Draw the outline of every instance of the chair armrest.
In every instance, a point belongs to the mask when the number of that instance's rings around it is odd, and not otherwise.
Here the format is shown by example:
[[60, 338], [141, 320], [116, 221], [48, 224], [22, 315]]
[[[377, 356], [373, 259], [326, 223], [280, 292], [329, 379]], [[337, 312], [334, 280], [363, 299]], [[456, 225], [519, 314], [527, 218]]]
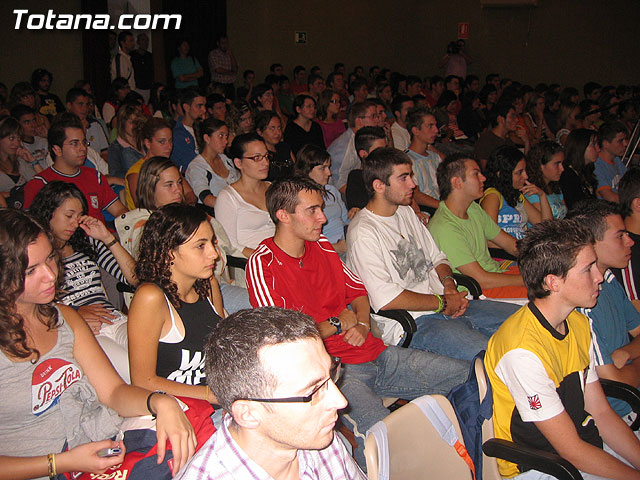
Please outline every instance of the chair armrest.
[[239, 269], [245, 270], [247, 262], [246, 258], [227, 255], [227, 265], [230, 267], [241, 268]]
[[417, 332], [417, 326], [413, 317], [405, 310], [396, 309], [394, 310], [381, 310], [377, 312], [371, 311], [374, 314], [397, 321], [402, 327], [405, 333], [401, 347], [408, 347], [412, 339], [413, 333]]
[[516, 261], [517, 259], [515, 256], [509, 253], [502, 249], [498, 248], [489, 248], [489, 252], [492, 258], [499, 258], [507, 260], [511, 260]]
[[530, 469], [534, 469], [553, 476], [560, 480], [579, 480], [583, 479], [581, 473], [569, 462], [558, 455], [551, 453], [528, 447], [522, 446], [506, 440], [493, 438], [485, 442], [482, 447], [483, 451], [487, 456], [500, 458], [517, 464]]
[[602, 379], [601, 377], [600, 381], [605, 394], [610, 397], [613, 397], [621, 400], [629, 404], [637, 416], [630, 428], [635, 431], [640, 427], [640, 391], [637, 389], [627, 384], [609, 379]]
[[462, 274], [458, 273], [454, 273], [453, 276], [458, 285], [466, 288], [475, 300], [482, 295], [482, 289], [479, 283], [472, 277]]

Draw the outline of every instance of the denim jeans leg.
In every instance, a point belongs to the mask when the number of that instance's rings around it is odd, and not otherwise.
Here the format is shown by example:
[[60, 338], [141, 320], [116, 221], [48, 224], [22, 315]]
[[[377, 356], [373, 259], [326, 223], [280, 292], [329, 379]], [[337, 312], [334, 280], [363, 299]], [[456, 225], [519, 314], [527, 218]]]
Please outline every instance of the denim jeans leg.
[[465, 319], [471, 323], [473, 327], [489, 337], [494, 334], [504, 321], [522, 307], [516, 304], [504, 302], [488, 300], [471, 300], [468, 307], [463, 316], [458, 318]]
[[240, 310], [247, 309], [251, 309], [252, 307], [250, 303], [247, 289], [236, 285], [231, 285], [221, 281], [219, 284], [225, 310], [230, 314], [232, 314]]
[[467, 318], [455, 317], [450, 317], [440, 314], [421, 315], [415, 320], [418, 328], [413, 335], [410, 345], [410, 349], [415, 349], [438, 353], [445, 356], [465, 360], [471, 360], [480, 351], [487, 348], [488, 336], [475, 329]]
[[410, 400], [428, 394], [446, 394], [454, 387], [466, 381], [470, 366], [470, 361], [451, 358], [435, 353], [417, 350], [411, 348], [389, 347], [372, 362], [378, 367], [375, 381], [374, 390], [378, 395], [388, 397], [398, 397]]
[[343, 364], [341, 377], [337, 385], [349, 403], [348, 407], [340, 412], [341, 421], [354, 433], [357, 445], [355, 452], [355, 458], [361, 468], [366, 469], [366, 464], [364, 454], [364, 441], [367, 430], [374, 424], [388, 415], [389, 411], [382, 403], [381, 397], [373, 391], [378, 368], [372, 361], [361, 364]]

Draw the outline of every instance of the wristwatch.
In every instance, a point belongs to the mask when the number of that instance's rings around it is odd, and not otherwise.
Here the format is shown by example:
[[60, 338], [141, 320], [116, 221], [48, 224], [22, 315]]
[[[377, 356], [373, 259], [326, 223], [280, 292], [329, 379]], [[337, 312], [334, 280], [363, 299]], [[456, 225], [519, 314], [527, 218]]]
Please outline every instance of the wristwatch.
[[333, 316], [328, 319], [328, 322], [338, 330], [334, 333], [336, 334], [340, 334], [342, 331], [340, 319], [337, 317]]

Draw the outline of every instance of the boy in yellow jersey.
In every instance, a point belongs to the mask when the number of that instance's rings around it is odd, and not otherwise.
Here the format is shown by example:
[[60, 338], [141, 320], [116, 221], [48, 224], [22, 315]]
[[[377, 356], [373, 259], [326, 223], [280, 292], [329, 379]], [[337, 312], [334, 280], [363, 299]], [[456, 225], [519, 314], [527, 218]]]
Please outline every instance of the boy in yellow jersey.
[[[640, 479], [640, 442], [629, 428], [609, 406], [596, 373], [588, 319], [576, 311], [576, 307], [592, 308], [597, 302], [602, 275], [597, 267], [593, 235], [574, 220], [552, 220], [536, 225], [518, 242], [519, 264], [530, 302], [509, 318], [490, 339], [485, 359], [485, 364], [493, 390], [494, 410], [493, 418], [496, 437], [559, 454], [583, 472], [584, 479]], [[499, 460], [502, 477], [535, 480], [553, 478], [534, 470], [523, 472], [518, 465]]]

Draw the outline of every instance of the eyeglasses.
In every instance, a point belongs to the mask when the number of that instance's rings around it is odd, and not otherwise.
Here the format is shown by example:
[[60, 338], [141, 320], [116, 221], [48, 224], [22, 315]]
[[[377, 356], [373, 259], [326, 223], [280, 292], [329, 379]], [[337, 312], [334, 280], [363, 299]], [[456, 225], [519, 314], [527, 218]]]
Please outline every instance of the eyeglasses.
[[375, 120], [379, 119], [380, 117], [380, 115], [376, 113], [377, 114], [368, 115], [364, 115], [361, 117], [359, 118], [371, 118]]
[[243, 156], [242, 158], [250, 159], [257, 163], [264, 159], [271, 161], [273, 158], [273, 153], [269, 152], [265, 154], [258, 154], [251, 156]]
[[238, 400], [244, 400], [269, 403], [307, 403], [311, 402], [319, 391], [328, 386], [330, 380], [336, 383], [340, 376], [341, 359], [337, 357], [331, 357], [332, 361], [328, 378], [312, 391], [309, 395], [304, 396], [277, 398], [265, 399], [267, 398], [244, 398]]
[[332, 104], [336, 104], [340, 103], [340, 100], [339, 99], [332, 99], [328, 102]]
[[87, 147], [91, 144], [86, 139], [82, 140], [76, 140], [78, 139], [67, 142], [64, 142], [63, 145], [69, 145], [74, 148], [78, 148], [81, 145], [85, 145], [83, 146]]

